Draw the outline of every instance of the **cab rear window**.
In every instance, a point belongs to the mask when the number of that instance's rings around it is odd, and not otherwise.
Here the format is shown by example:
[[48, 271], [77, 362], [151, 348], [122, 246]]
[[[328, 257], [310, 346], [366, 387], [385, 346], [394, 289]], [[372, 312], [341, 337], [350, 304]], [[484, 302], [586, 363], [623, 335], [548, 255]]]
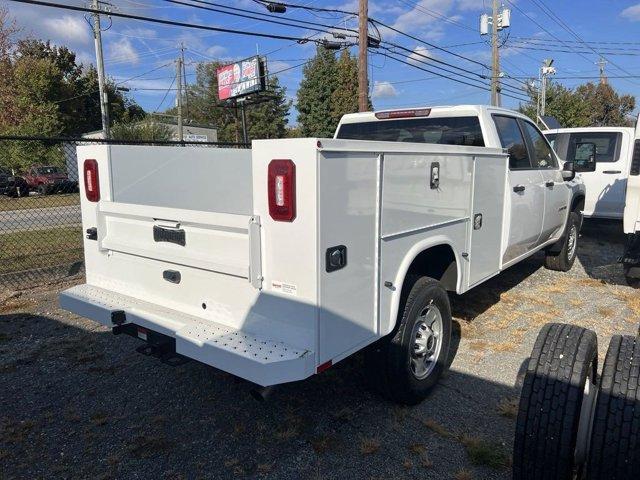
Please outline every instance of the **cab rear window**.
[[337, 134], [337, 138], [342, 139], [422, 143], [481, 147], [485, 145], [478, 117], [474, 116], [463, 116], [459, 117], [431, 118], [413, 118], [342, 124]]

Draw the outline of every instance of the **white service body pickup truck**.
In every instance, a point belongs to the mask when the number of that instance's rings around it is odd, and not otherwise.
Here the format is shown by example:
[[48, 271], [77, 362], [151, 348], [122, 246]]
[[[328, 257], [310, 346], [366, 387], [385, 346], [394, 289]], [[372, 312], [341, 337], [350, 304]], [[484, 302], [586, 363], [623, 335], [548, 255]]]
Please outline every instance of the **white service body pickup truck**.
[[408, 404], [422, 400], [447, 364], [452, 319], [446, 290], [462, 293], [539, 250], [546, 249], [548, 267], [567, 271], [574, 262], [585, 192], [567, 164], [562, 172], [557, 158], [540, 132], [527, 118], [511, 111], [478, 106], [465, 106], [345, 115], [333, 139], [255, 140], [250, 150], [177, 147], [79, 146], [78, 161], [85, 180], [81, 185], [81, 211], [85, 237], [86, 283], [66, 290], [60, 297], [62, 307], [145, 341], [145, 351], [167, 360], [188, 357], [265, 386], [305, 379], [373, 343], [368, 352], [377, 362], [371, 373], [381, 376], [391, 398]]
[[621, 259], [624, 269], [625, 276], [629, 284], [635, 287], [640, 287], [640, 116], [634, 134], [634, 145], [626, 191], [623, 225], [624, 232], [627, 234], [627, 241], [624, 253]]
[[576, 145], [586, 142], [596, 144], [596, 169], [592, 172], [582, 172], [578, 174], [584, 183], [587, 191], [583, 215], [589, 218], [623, 219], [624, 212], [626, 188], [634, 145], [634, 129], [627, 127], [586, 127], [584, 128], [568, 128], [549, 130], [543, 132], [561, 160], [576, 162], [576, 155], [580, 156], [580, 151], [576, 149]]

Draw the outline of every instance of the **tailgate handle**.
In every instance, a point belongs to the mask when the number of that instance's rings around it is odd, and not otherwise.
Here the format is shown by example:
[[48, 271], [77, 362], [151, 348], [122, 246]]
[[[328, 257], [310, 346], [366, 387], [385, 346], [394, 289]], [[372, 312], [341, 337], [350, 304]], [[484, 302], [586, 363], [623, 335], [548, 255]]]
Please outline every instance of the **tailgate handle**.
[[156, 225], [153, 228], [153, 237], [155, 242], [164, 242], [173, 243], [178, 245], [185, 246], [186, 242], [185, 231], [181, 229], [172, 229], [160, 227]]

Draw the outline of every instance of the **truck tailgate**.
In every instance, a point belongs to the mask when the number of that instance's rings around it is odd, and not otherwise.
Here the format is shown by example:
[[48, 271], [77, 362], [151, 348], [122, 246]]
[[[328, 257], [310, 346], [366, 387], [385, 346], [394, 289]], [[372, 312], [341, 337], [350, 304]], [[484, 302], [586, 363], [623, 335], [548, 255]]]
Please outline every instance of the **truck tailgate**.
[[97, 212], [98, 234], [98, 246], [100, 250], [119, 252], [162, 261], [240, 277], [247, 278], [257, 288], [261, 286], [260, 236], [260, 224], [259, 217], [210, 212], [203, 212], [162, 207], [118, 203], [101, 201]]

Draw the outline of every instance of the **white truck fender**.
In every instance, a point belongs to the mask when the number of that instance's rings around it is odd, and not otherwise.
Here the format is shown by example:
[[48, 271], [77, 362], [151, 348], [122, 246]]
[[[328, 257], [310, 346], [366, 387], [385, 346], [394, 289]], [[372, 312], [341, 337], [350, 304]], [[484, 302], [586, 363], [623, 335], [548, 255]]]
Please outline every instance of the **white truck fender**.
[[462, 265], [460, 253], [455, 248], [455, 243], [448, 235], [440, 235], [432, 236], [414, 244], [412, 248], [408, 250], [399, 267], [394, 280], [395, 289], [392, 294], [390, 305], [389, 318], [385, 328], [384, 324], [381, 325], [381, 336], [389, 334], [396, 325], [404, 281], [408, 271], [411, 265], [418, 255], [424, 251], [437, 246], [445, 245], [451, 248], [455, 257], [457, 278], [456, 283], [456, 292], [461, 293], [463, 278]]

